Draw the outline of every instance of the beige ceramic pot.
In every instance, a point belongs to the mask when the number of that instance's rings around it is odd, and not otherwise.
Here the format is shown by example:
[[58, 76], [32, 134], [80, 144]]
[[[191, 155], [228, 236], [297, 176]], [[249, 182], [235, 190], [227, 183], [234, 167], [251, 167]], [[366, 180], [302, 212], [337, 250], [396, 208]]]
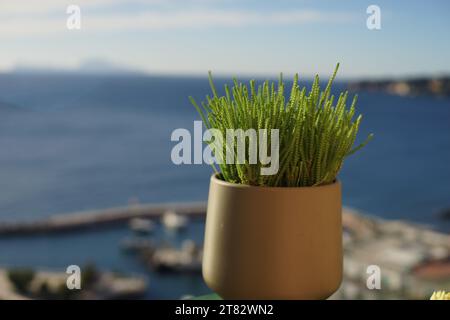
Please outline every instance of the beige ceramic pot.
[[211, 179], [207, 212], [203, 264], [203, 277], [208, 286], [225, 299], [325, 299], [339, 288], [342, 277], [342, 259], [341, 187], [339, 182], [323, 186], [315, 187], [284, 188], [278, 187], [259, 187], [228, 183], [219, 179], [213, 175]]

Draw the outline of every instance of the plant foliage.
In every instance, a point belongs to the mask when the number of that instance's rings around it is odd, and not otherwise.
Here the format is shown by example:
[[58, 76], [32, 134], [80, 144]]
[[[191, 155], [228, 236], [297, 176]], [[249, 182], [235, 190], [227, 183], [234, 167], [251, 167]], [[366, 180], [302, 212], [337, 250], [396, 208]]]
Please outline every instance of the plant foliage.
[[[348, 92], [341, 92], [337, 98], [331, 94], [331, 86], [338, 70], [338, 63], [325, 88], [321, 91], [318, 74], [316, 75], [309, 93], [305, 87], [300, 88], [298, 81], [298, 74], [295, 75], [289, 97], [285, 96], [285, 84], [281, 73], [278, 83], [267, 81], [257, 86], [255, 80], [251, 80], [248, 86], [234, 79], [232, 88], [225, 84], [225, 96], [219, 96], [213, 82], [211, 72], [208, 73], [212, 96], [206, 96], [206, 102], [202, 102], [200, 107], [191, 96], [191, 101], [199, 113], [205, 126], [209, 129], [214, 128], [220, 130], [225, 137], [227, 129], [269, 129], [279, 129], [279, 169], [276, 175], [260, 175], [261, 163], [251, 164], [246, 159], [245, 163], [228, 164], [224, 163], [219, 164], [222, 179], [229, 182], [262, 186], [280, 186], [287, 187], [316, 186], [331, 183], [335, 180], [342, 166], [344, 158], [360, 149], [372, 138], [372, 134], [359, 146], [353, 147], [362, 116], [354, 117], [357, 95], [354, 96], [349, 108], [347, 108]], [[215, 154], [216, 158], [225, 158], [223, 154]], [[218, 169], [213, 165], [214, 171]]]
[[21, 268], [17, 269], [12, 269], [8, 271], [8, 277], [9, 279], [18, 291], [22, 293], [26, 293], [31, 282], [34, 278], [35, 274], [34, 270], [26, 268], [23, 269]]

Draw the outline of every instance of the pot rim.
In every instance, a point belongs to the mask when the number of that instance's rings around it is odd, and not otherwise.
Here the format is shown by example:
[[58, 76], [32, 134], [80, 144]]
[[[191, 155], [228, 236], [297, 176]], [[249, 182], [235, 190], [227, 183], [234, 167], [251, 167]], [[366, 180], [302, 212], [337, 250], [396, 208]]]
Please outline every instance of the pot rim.
[[331, 183], [323, 185], [315, 186], [290, 187], [289, 187], [257, 186], [242, 184], [228, 182], [218, 178], [219, 173], [213, 173], [211, 177], [211, 183], [219, 184], [220, 185], [231, 188], [243, 189], [247, 189], [276, 190], [280, 191], [283, 190], [292, 190], [319, 189], [334, 188], [341, 184], [340, 180], [336, 179]]

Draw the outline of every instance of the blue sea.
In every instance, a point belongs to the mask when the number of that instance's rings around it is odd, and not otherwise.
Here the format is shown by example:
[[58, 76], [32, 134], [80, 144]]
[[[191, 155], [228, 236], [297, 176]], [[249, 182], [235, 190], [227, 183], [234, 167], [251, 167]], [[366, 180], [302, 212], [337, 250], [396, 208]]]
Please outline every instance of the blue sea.
[[[180, 202], [206, 200], [211, 169], [207, 164], [174, 166], [169, 155], [174, 144], [169, 138], [175, 128], [193, 129], [193, 121], [199, 118], [187, 99], [190, 94], [200, 101], [209, 93], [208, 80], [202, 77], [163, 77], [136, 75], [27, 74], [0, 74], [0, 221], [27, 220], [76, 211], [121, 206], [137, 199], [143, 203]], [[376, 136], [364, 150], [348, 158], [339, 177], [343, 184], [343, 201], [345, 205], [385, 219], [400, 219], [423, 224], [445, 232], [450, 232], [450, 224], [439, 218], [439, 211], [450, 207], [450, 99], [430, 97], [403, 97], [371, 92], [359, 92], [358, 111], [364, 115], [359, 137], [360, 142], [371, 132]], [[184, 294], [200, 295], [208, 292], [199, 275], [160, 275], [148, 270], [135, 258], [122, 254], [119, 249], [120, 240], [131, 235], [126, 226], [93, 232], [70, 233], [63, 235], [0, 239], [0, 266], [30, 266], [63, 270], [67, 265], [92, 262], [105, 269], [145, 275], [149, 280], [148, 298], [178, 298]], [[203, 222], [193, 222], [183, 234], [168, 234], [159, 228], [155, 236], [158, 240], [178, 243], [187, 236], [202, 244]], [[345, 89], [346, 83], [336, 83], [335, 90]], [[217, 78], [216, 85], [220, 87], [227, 81]]]

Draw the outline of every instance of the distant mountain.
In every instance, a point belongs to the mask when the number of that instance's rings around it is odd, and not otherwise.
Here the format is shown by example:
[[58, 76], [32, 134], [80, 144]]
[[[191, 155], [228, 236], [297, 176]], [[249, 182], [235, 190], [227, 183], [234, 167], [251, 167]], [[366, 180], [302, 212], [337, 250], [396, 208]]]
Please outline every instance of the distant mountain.
[[64, 68], [48, 66], [39, 66], [24, 64], [20, 64], [15, 67], [12, 71], [13, 73], [28, 74], [57, 74], [62, 73], [91, 74], [139, 74], [143, 72], [124, 66], [114, 63], [104, 59], [98, 58], [94, 58], [90, 59], [84, 60], [75, 68]]
[[75, 71], [72, 69], [68, 69], [58, 68], [43, 66], [38, 66], [23, 64], [19, 64], [21, 65], [17, 65], [9, 72], [13, 73], [22, 74], [31, 74], [52, 73], [63, 73], [71, 72]]
[[96, 58], [85, 60], [80, 63], [77, 72], [83, 73], [104, 74], [110, 74], [137, 73], [141, 73], [140, 71], [134, 70], [128, 67], [122, 66], [103, 59]]

